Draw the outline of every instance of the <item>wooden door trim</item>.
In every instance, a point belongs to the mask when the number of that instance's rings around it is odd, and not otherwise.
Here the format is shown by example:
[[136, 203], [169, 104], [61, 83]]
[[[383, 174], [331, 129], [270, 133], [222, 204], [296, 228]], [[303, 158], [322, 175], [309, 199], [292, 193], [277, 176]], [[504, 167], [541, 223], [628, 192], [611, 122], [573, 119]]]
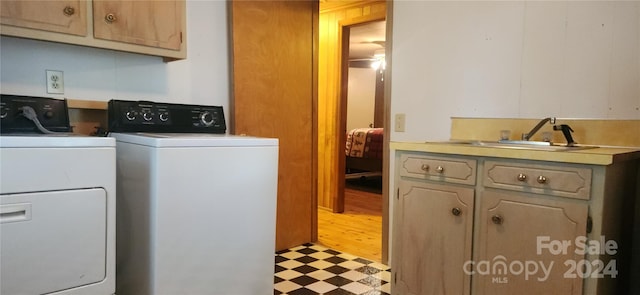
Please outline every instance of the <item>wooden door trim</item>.
[[318, 144], [319, 140], [318, 123], [318, 69], [319, 47], [319, 2], [316, 1], [316, 5], [313, 5], [312, 18], [312, 34], [313, 38], [312, 43], [313, 50], [312, 57], [312, 109], [311, 113], [312, 119], [312, 171], [311, 176], [312, 190], [311, 213], [311, 241], [318, 241], [318, 214], [317, 210], [318, 206]]
[[389, 240], [390, 210], [390, 198], [393, 197], [390, 193], [390, 185], [389, 181], [390, 175], [390, 150], [389, 148], [391, 128], [391, 117], [390, 113], [391, 107], [391, 74], [392, 42], [393, 18], [393, 1], [387, 1], [386, 12], [385, 60], [386, 64], [384, 86], [384, 116], [383, 125], [386, 132], [383, 138], [383, 155], [382, 200], [383, 202], [382, 211], [382, 263], [389, 264]]
[[382, 21], [386, 20], [386, 13], [377, 13], [361, 17], [339, 21], [340, 73], [338, 89], [340, 89], [339, 98], [339, 102], [337, 106], [336, 114], [339, 122], [336, 126], [337, 129], [336, 134], [338, 134], [337, 151], [338, 164], [336, 173], [337, 177], [337, 194], [333, 196], [332, 209], [334, 213], [340, 213], [344, 212], [344, 193], [345, 183], [346, 155], [345, 151], [346, 145], [346, 134], [348, 82], [348, 73], [349, 67], [348, 63], [349, 49], [350, 27], [354, 25], [364, 24], [369, 22]]
[[338, 157], [337, 174], [338, 178], [337, 183], [337, 193], [332, 203], [332, 208], [334, 213], [340, 213], [344, 212], [344, 199], [345, 181], [346, 159], [346, 154], [345, 150], [346, 146], [347, 97], [348, 81], [348, 60], [349, 50], [350, 28], [349, 26], [339, 22], [340, 42], [340, 76], [338, 89], [340, 89], [340, 97], [337, 106], [338, 108], [336, 113], [338, 118], [337, 130], [336, 134], [338, 134]]

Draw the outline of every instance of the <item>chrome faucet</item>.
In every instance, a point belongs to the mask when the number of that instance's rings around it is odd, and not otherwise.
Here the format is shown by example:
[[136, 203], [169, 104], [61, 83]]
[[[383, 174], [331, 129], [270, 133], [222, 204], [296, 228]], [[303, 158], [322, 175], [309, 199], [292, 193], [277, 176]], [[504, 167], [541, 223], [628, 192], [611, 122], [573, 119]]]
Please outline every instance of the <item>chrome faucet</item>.
[[548, 122], [551, 124], [555, 124], [556, 118], [554, 117], [543, 118], [532, 130], [527, 133], [522, 135], [522, 139], [528, 141], [532, 138], [535, 133], [547, 122]]

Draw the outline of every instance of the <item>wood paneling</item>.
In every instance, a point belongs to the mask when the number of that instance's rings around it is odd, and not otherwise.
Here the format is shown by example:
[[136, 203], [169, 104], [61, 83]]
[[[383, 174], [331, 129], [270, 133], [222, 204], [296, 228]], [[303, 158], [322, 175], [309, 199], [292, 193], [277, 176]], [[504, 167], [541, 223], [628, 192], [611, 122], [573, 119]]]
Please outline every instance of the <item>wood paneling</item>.
[[314, 187], [315, 183], [315, 106], [317, 89], [315, 67], [317, 36], [313, 27], [317, 24], [318, 1], [234, 1], [230, 3], [231, 10], [233, 59], [232, 70], [233, 88], [231, 133], [275, 138], [279, 138], [279, 165], [276, 244], [278, 250], [285, 249], [315, 240], [316, 198]]
[[340, 130], [339, 120], [341, 82], [342, 26], [386, 19], [386, 1], [341, 1], [342, 6], [330, 5], [330, 9], [325, 10], [320, 14], [319, 39], [319, 46], [318, 89], [318, 206], [326, 208], [335, 208], [334, 200], [340, 192], [339, 188], [340, 182], [339, 175], [344, 174], [338, 166], [338, 157], [344, 157], [344, 140], [340, 141], [341, 133], [346, 135], [346, 130]]

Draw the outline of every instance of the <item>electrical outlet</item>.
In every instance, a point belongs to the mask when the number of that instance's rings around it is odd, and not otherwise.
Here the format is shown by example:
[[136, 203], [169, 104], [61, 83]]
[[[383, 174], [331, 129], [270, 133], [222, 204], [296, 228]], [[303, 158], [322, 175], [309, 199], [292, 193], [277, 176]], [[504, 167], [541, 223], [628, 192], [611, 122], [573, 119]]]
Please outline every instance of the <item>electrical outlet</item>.
[[394, 130], [396, 132], [405, 132], [405, 114], [403, 113], [399, 113], [395, 115], [395, 119]]
[[64, 94], [64, 84], [63, 71], [51, 70], [46, 70], [46, 81], [47, 93], [54, 94]]

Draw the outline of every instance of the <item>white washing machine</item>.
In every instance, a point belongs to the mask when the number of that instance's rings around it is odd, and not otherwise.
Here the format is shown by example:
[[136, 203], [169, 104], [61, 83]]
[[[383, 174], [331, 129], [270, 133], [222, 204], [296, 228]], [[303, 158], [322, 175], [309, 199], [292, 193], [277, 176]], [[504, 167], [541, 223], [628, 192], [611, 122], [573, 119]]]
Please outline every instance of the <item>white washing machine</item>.
[[[111, 138], [52, 134], [40, 135], [32, 134], [1, 134], [0, 142], [0, 294], [6, 295], [21, 294], [83, 294], [100, 295], [115, 294], [115, 190], [115, 140]], [[16, 105], [31, 105], [45, 125], [58, 124], [44, 117], [54, 118], [57, 111], [66, 112], [66, 104], [60, 108], [55, 107], [60, 101], [44, 102], [37, 98], [23, 98], [7, 101], [3, 94], [2, 107], [2, 130], [14, 127], [18, 129], [28, 126], [16, 109]], [[46, 116], [44, 109], [50, 113]]]
[[[116, 138], [117, 162], [118, 222], [117, 263], [117, 294], [151, 294], [204, 294], [245, 295], [272, 294], [273, 287], [278, 159], [278, 139], [271, 139], [206, 133], [113, 133], [109, 136]], [[129, 121], [146, 121], [144, 115], [160, 120], [160, 113], [171, 122], [179, 122], [179, 112], [171, 105], [156, 106], [146, 102], [144, 106], [127, 106], [122, 116], [114, 116]], [[193, 119], [195, 129], [187, 124], [184, 128], [165, 127], [174, 130], [207, 130], [206, 122], [219, 121], [204, 113], [200, 107], [182, 105], [178, 108], [188, 108], [186, 121]], [[129, 129], [146, 127], [129, 125]]]

